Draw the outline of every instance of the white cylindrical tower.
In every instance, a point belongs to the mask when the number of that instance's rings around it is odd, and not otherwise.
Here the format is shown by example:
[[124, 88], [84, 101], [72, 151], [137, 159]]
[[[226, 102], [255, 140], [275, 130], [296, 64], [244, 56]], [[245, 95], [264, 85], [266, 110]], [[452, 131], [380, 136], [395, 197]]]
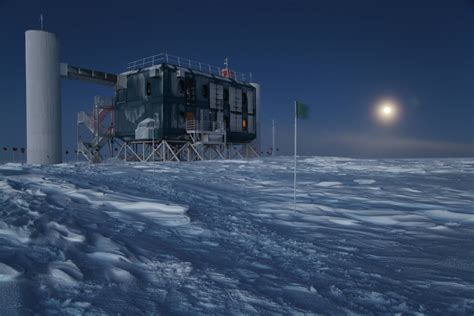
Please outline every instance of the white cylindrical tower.
[[260, 84], [256, 83], [251, 83], [252, 86], [255, 87], [256, 91], [256, 125], [257, 137], [254, 143], [256, 147], [257, 152], [260, 156], [261, 150], [261, 141], [262, 137], [261, 132], [261, 91]]
[[27, 130], [27, 163], [32, 164], [56, 164], [62, 162], [61, 111], [60, 73], [59, 50], [59, 42], [57, 36], [51, 33], [37, 30], [30, 30], [25, 32], [26, 60], [26, 98]]

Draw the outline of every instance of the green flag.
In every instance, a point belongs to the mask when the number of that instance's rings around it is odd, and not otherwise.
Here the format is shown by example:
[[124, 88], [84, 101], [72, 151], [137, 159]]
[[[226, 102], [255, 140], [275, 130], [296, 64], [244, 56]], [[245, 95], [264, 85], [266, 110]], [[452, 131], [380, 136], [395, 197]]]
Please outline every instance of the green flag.
[[305, 119], [309, 117], [309, 108], [307, 105], [302, 103], [303, 102], [296, 101], [296, 117], [299, 119]]
[[294, 197], [294, 207], [296, 212], [296, 187], [297, 183], [296, 180], [297, 170], [296, 172], [297, 166], [297, 123], [298, 119], [305, 119], [309, 117], [309, 107], [305, 104], [301, 102], [297, 101], [295, 101], [295, 109], [294, 128], [295, 126], [294, 133]]

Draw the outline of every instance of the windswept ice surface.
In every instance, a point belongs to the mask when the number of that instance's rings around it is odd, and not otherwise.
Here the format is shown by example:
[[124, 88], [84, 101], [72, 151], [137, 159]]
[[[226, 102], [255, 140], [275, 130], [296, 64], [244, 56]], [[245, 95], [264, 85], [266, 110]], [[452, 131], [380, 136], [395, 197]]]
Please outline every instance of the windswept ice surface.
[[474, 159], [430, 160], [357, 160], [337, 158], [300, 158], [296, 212], [292, 205], [293, 161], [287, 158], [244, 161], [147, 164], [62, 165], [45, 167], [5, 164], [0, 166], [0, 315], [66, 314], [298, 314], [302, 313], [343, 314], [474, 314]]

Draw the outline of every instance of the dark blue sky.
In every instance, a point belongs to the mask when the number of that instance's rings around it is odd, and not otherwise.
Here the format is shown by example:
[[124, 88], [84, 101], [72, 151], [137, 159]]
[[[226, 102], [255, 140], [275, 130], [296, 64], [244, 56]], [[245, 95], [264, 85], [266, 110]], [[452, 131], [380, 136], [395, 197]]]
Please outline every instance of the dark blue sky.
[[[60, 37], [62, 61], [72, 64], [117, 73], [123, 71], [129, 61], [161, 52], [167, 52], [220, 66], [225, 56], [230, 58], [230, 67], [242, 72], [252, 72], [254, 79], [262, 85], [264, 147], [270, 143], [271, 118], [278, 121], [278, 145], [283, 153], [292, 153], [293, 99], [301, 99], [311, 106], [310, 119], [300, 123], [300, 153], [360, 157], [427, 157], [474, 156], [474, 2], [469, 0], [417, 1], [242, 1], [235, 2], [213, 1], [36, 1], [0, 0], [0, 29], [1, 57], [0, 146], [25, 145], [24, 30], [39, 27], [38, 17], [41, 11], [45, 16], [45, 28]], [[75, 145], [75, 119], [77, 111], [90, 109], [95, 94], [111, 95], [113, 90], [79, 82], [63, 80], [62, 92], [64, 147], [73, 149]], [[396, 99], [401, 108], [401, 116], [396, 124], [384, 126], [374, 120], [370, 110], [377, 101], [389, 97]]]

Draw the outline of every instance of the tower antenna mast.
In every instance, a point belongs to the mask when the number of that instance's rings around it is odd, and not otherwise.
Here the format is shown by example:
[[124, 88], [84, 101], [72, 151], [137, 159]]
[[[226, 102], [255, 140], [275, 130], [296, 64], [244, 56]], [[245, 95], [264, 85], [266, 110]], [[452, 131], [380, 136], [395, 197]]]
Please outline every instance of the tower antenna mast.
[[40, 21], [41, 29], [43, 32], [44, 28], [44, 22], [43, 15], [41, 12], [40, 17]]
[[227, 56], [224, 60], [225, 69], [228, 70], [229, 69], [228, 65], [229, 67], [228, 58]]

